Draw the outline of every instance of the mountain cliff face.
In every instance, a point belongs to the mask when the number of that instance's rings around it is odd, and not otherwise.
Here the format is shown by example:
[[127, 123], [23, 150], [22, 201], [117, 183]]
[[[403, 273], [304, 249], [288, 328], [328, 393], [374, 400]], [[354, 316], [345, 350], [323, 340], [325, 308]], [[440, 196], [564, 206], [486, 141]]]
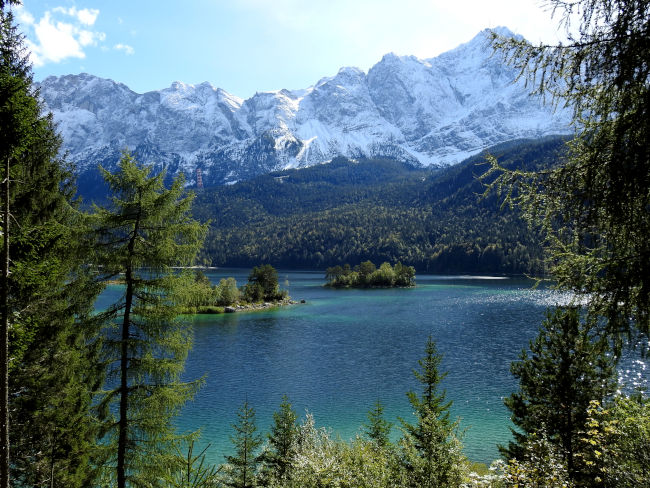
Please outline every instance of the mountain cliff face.
[[454, 164], [489, 146], [515, 138], [532, 138], [568, 132], [569, 115], [566, 111], [554, 112], [537, 97], [531, 97], [522, 82], [513, 83], [517, 74], [493, 55], [488, 43], [488, 31], [483, 31], [471, 41], [435, 58], [425, 60], [388, 54], [366, 73], [354, 68], [343, 68], [333, 77], [320, 79], [313, 87], [301, 90], [258, 93], [245, 101], [207, 83], [194, 86], [176, 82], [164, 90], [138, 94], [122, 84], [85, 74], [46, 78], [40, 85], [41, 94], [48, 109], [52, 111], [64, 138], [64, 146], [82, 175], [93, 173], [98, 163], [109, 169], [118, 161], [121, 150], [129, 148], [141, 162], [166, 167], [171, 174], [183, 170], [191, 183], [200, 167], [205, 185], [229, 183], [275, 170], [317, 164], [339, 155], [350, 157], [389, 157], [424, 165]]

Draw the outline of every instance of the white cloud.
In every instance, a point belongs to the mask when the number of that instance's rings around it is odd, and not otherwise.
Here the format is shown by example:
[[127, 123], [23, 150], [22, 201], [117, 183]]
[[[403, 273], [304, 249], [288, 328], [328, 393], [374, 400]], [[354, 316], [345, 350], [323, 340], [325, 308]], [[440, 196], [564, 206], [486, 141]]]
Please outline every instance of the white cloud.
[[51, 11], [77, 18], [79, 22], [85, 25], [89, 26], [93, 26], [100, 12], [98, 9], [78, 9], [74, 7], [71, 7], [67, 9], [63, 7], [56, 7]]
[[129, 45], [119, 43], [121, 44], [115, 44], [114, 49], [115, 49], [119, 51], [123, 51], [125, 54], [129, 55], [133, 55], [135, 52], [133, 47]]
[[99, 9], [82, 9], [77, 12], [77, 17], [81, 23], [89, 26], [93, 26], [99, 14]]
[[27, 31], [27, 45], [31, 52], [31, 59], [35, 67], [39, 67], [49, 63], [57, 63], [69, 58], [86, 58], [84, 48], [95, 46], [100, 42], [105, 40], [106, 36], [103, 32], [88, 29], [95, 23], [100, 10], [92, 9], [82, 9], [57, 7], [44, 13], [43, 17], [37, 21], [25, 8], [19, 7], [18, 12], [18, 19]]
[[20, 7], [16, 7], [17, 19], [20, 24], [31, 25], [33, 24], [35, 20], [33, 16], [28, 12], [19, 6]]

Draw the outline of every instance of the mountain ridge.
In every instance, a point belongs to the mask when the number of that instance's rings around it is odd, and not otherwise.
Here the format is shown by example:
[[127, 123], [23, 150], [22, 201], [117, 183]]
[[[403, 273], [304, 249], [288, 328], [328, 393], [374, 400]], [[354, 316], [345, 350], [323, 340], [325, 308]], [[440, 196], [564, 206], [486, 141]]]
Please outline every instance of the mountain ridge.
[[[488, 44], [489, 30], [483, 30], [472, 40], [434, 58], [424, 60], [411, 56], [386, 55], [366, 73], [355, 67], [342, 67], [335, 76], [322, 78], [306, 89], [259, 92], [245, 101], [207, 82], [196, 85], [175, 82], [165, 89], [138, 94], [123, 84], [86, 74], [49, 77], [38, 84], [47, 109], [53, 113], [64, 139], [64, 148], [79, 169], [81, 182], [90, 178], [98, 163], [111, 170], [119, 159], [121, 151], [128, 148], [143, 163], [167, 169], [171, 175], [183, 170], [192, 185], [200, 168], [205, 185], [227, 184], [284, 168], [305, 167], [338, 157], [388, 157], [423, 166], [454, 164], [490, 146], [513, 139], [537, 137], [568, 132], [569, 114], [565, 111], [555, 112], [538, 98], [530, 96], [522, 82], [515, 82], [516, 72], [494, 57]], [[501, 27], [500, 34], [512, 33]]]
[[[278, 267], [321, 269], [346, 263], [355, 265], [368, 259], [376, 263], [398, 261], [413, 266], [420, 272], [457, 273], [544, 274], [541, 239], [526, 223], [518, 210], [502, 206], [503, 200], [494, 191], [481, 198], [486, 186], [478, 177], [490, 169], [483, 152], [456, 165], [443, 168], [417, 168], [400, 161], [336, 158], [328, 164], [278, 171], [232, 185], [209, 188], [198, 192], [192, 209], [196, 219], [210, 223], [202, 257], [204, 263], [216, 266], [256, 266], [266, 262]], [[511, 141], [487, 149], [504, 167], [528, 171], [547, 169], [561, 163], [566, 154], [568, 137], [548, 137], [540, 139]]]

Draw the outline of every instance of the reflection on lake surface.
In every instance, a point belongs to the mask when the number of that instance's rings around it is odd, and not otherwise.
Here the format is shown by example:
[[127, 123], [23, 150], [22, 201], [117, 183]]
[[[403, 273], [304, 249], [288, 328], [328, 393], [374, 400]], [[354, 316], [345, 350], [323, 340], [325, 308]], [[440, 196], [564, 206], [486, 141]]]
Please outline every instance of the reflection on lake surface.
[[[442, 369], [449, 372], [443, 383], [448, 399], [453, 401], [452, 415], [461, 418], [461, 427], [467, 430], [464, 438], [465, 452], [473, 461], [488, 462], [498, 457], [497, 443], [506, 443], [510, 437], [508, 412], [502, 400], [517, 387], [509, 372], [510, 364], [535, 335], [546, 308], [567, 302], [567, 295], [546, 289], [532, 289], [533, 281], [492, 277], [418, 275], [416, 289], [336, 290], [323, 287], [323, 272], [279, 271], [280, 282], [295, 300], [305, 299], [307, 303], [273, 310], [212, 316], [194, 316], [194, 347], [187, 361], [186, 378], [193, 379], [206, 375], [204, 387], [184, 409], [178, 424], [182, 430], [202, 429], [201, 444], [211, 443], [210, 461], [223, 462], [223, 454], [230, 451], [231, 424], [235, 422], [237, 408], [247, 399], [256, 410], [259, 429], [266, 432], [283, 394], [287, 394], [300, 416], [307, 410], [314, 414], [317, 425], [330, 427], [344, 439], [352, 438], [359, 430], [377, 399], [383, 402], [387, 419], [397, 423], [398, 416], [411, 421], [411, 413], [405, 392], [419, 387], [411, 372], [423, 354], [427, 338], [431, 334], [443, 356]], [[247, 269], [219, 269], [206, 272], [214, 283], [223, 277], [234, 276], [240, 286], [246, 282]], [[628, 378], [635, 379], [647, 374], [644, 362], [630, 361]], [[394, 428], [394, 438], [399, 437], [399, 430]]]

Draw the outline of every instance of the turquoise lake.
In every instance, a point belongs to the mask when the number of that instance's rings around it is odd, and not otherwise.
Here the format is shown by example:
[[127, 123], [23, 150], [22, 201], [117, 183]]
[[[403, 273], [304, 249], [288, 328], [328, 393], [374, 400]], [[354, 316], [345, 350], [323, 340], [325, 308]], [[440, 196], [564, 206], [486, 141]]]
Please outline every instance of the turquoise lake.
[[[335, 290], [324, 288], [323, 272], [289, 271], [279, 270], [280, 283], [295, 300], [305, 299], [306, 303], [270, 310], [230, 314], [193, 316], [194, 344], [186, 365], [185, 379], [195, 379], [205, 375], [205, 384], [194, 400], [186, 405], [176, 425], [183, 431], [201, 429], [201, 445], [211, 444], [207, 455], [211, 462], [223, 462], [223, 456], [230, 453], [230, 437], [238, 408], [246, 399], [255, 408], [259, 430], [266, 433], [283, 395], [287, 394], [300, 417], [307, 411], [314, 415], [317, 426], [331, 428], [333, 434], [347, 440], [360, 433], [367, 413], [378, 399], [383, 403], [387, 419], [396, 423], [393, 432], [394, 439], [399, 436], [398, 417], [411, 421], [412, 413], [405, 392], [419, 387], [412, 373], [423, 353], [427, 338], [431, 335], [443, 357], [441, 369], [448, 373], [442, 384], [448, 399], [453, 401], [452, 416], [460, 418], [466, 455], [473, 461], [488, 463], [498, 457], [497, 444], [507, 442], [510, 437], [509, 414], [502, 400], [518, 387], [509, 372], [510, 364], [536, 334], [547, 307], [568, 302], [568, 296], [549, 289], [534, 289], [531, 280], [487, 277], [416, 275], [417, 287], [409, 289]], [[214, 283], [223, 277], [234, 276], [240, 286], [246, 282], [248, 269], [217, 269], [205, 272]], [[631, 360], [622, 380], [636, 381], [646, 374], [645, 363]], [[100, 298], [98, 309], [108, 303], [119, 291], [114, 288]]]

